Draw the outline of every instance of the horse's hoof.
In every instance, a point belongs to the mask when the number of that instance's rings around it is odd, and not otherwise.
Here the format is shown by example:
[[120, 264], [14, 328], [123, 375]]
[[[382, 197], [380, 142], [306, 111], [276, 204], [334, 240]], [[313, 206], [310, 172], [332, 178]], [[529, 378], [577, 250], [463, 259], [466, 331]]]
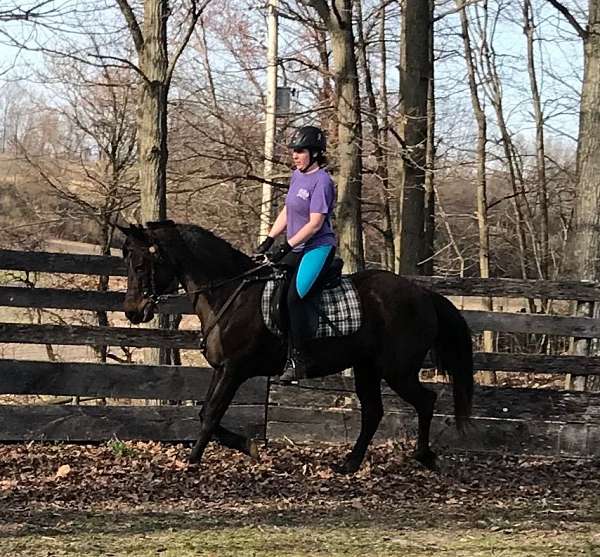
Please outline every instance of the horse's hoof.
[[259, 461], [260, 459], [260, 453], [258, 447], [258, 445], [254, 439], [249, 439], [247, 445], [247, 454], [253, 459]]
[[413, 458], [423, 465], [423, 466], [432, 471], [437, 472], [440, 470], [437, 464], [437, 459], [436, 454], [432, 451], [428, 449], [424, 451], [416, 451], [413, 454]]
[[199, 464], [202, 456], [195, 451], [193, 449], [188, 458], [188, 464], [192, 465]]
[[342, 465], [334, 464], [331, 465], [332, 470], [336, 473], [346, 475], [352, 474], [358, 471], [360, 464], [356, 464], [349, 461], [345, 461]]

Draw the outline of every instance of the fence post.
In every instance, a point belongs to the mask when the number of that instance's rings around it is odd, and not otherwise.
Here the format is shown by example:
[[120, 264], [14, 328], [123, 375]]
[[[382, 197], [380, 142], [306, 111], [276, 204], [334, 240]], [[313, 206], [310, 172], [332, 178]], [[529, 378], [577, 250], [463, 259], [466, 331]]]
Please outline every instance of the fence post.
[[[590, 356], [591, 339], [572, 337], [569, 353], [573, 355], [586, 356]], [[586, 391], [586, 382], [587, 376], [583, 375], [573, 375], [569, 373], [565, 379], [565, 389], [569, 390], [582, 391]], [[591, 301], [576, 301], [575, 316], [580, 317], [593, 317], [595, 312], [595, 302]]]

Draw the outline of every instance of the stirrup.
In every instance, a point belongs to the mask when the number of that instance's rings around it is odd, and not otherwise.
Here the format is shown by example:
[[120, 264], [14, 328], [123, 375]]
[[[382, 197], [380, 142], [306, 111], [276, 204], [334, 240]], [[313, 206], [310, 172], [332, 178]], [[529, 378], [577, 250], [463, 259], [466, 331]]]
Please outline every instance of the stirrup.
[[286, 363], [283, 371], [279, 377], [279, 383], [285, 385], [298, 384], [298, 379], [296, 375], [296, 364], [295, 360], [290, 356], [286, 361]]

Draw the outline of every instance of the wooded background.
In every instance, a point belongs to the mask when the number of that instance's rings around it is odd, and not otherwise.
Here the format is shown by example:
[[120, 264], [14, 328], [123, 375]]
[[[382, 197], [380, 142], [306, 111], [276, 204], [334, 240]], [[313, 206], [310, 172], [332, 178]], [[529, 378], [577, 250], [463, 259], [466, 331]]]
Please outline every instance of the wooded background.
[[[286, 144], [294, 128], [308, 123], [322, 126], [328, 133], [330, 166], [338, 189], [336, 224], [348, 271], [378, 266], [411, 275], [598, 280], [600, 244], [600, 157], [598, 153], [600, 88], [598, 0], [590, 0], [587, 7], [570, 0], [437, 1], [409, 0], [274, 1], [279, 21], [279, 84], [293, 90], [291, 109], [278, 117], [272, 179], [275, 209], [281, 205], [290, 169]], [[118, 219], [141, 222], [163, 218], [202, 224], [249, 252], [257, 244], [263, 187], [267, 27], [268, 5], [247, 0], [111, 2], [13, 2], [0, 1], [0, 41], [4, 44], [0, 65], [0, 248], [34, 249], [50, 238], [96, 242], [104, 255], [119, 244], [112, 223]], [[527, 351], [595, 355], [598, 343], [590, 338], [560, 344], [543, 335], [529, 337]], [[547, 299], [530, 299], [520, 309], [527, 313], [574, 313], [597, 318], [600, 305], [585, 300], [568, 309]], [[2, 283], [35, 281], [35, 277], [5, 274]], [[595, 388], [597, 375], [570, 386]], [[493, 351], [494, 337], [482, 335], [483, 350]], [[110, 324], [106, 311], [95, 313], [95, 324]], [[482, 297], [481, 310], [498, 304], [489, 294]], [[97, 289], [108, 290], [108, 277], [99, 277]]]

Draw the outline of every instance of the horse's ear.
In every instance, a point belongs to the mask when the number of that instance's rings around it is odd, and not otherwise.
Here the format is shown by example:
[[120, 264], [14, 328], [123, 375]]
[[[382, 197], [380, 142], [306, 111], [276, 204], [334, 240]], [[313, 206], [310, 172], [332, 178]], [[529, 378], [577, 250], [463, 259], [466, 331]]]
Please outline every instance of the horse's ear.
[[143, 225], [132, 224], [128, 230], [127, 228], [127, 235], [145, 244], [149, 244], [150, 242], [146, 233], [146, 231]]
[[129, 236], [131, 232], [131, 228], [122, 226], [116, 223], [114, 223], [114, 226], [126, 236]]

